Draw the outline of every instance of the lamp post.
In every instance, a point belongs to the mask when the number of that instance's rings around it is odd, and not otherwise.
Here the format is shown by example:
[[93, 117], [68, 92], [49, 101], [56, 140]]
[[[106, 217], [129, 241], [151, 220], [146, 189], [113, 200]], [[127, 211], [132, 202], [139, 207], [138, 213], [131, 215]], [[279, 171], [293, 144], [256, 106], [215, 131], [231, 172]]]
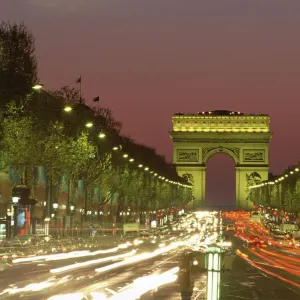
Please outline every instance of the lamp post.
[[13, 211], [14, 227], [14, 236], [17, 236], [18, 232], [18, 226], [17, 222], [18, 218], [18, 203], [20, 198], [18, 197], [12, 197], [13, 206], [14, 212]]
[[89, 236], [91, 236], [91, 222], [92, 218], [91, 217], [92, 211], [90, 210], [87, 211], [87, 215], [88, 223], [90, 228], [88, 229], [90, 229], [89, 232]]
[[99, 221], [101, 225], [102, 229], [102, 234], [105, 235], [104, 224], [104, 215], [103, 211], [100, 211], [99, 214]]
[[8, 241], [11, 237], [11, 219], [12, 213], [10, 209], [7, 209], [6, 224], [6, 238]]
[[81, 229], [81, 237], [83, 237], [83, 225], [84, 211], [85, 211], [82, 207], [80, 210], [81, 219], [80, 217]]
[[58, 203], [53, 203], [54, 214], [55, 226], [55, 235], [56, 237], [58, 236], [57, 232], [58, 234], [57, 229], [57, 213]]
[[71, 214], [70, 218], [71, 217], [70, 221], [71, 235], [72, 239], [73, 237], [73, 219], [75, 207], [76, 206], [72, 205], [70, 207], [70, 216]]
[[94, 218], [96, 219], [93, 219], [93, 223], [91, 223], [96, 225], [94, 226], [98, 229], [96, 229], [97, 231], [97, 235], [99, 231], [99, 212], [97, 211], [94, 212]]

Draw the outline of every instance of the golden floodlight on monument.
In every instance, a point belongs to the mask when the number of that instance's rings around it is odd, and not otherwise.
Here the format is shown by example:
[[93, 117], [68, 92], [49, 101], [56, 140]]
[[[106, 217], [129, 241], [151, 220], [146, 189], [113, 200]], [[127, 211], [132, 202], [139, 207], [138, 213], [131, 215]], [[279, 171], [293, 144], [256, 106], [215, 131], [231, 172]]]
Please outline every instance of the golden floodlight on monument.
[[194, 204], [196, 209], [204, 208], [206, 199], [205, 186], [207, 163], [214, 156], [219, 153], [223, 153], [231, 157], [235, 163], [236, 181], [236, 208], [245, 210], [250, 209], [248, 198], [250, 194], [250, 186], [257, 186], [262, 182], [267, 181], [269, 177], [269, 158], [268, 154], [269, 146], [269, 142], [272, 136], [270, 128], [270, 117], [265, 114], [253, 115], [255, 114], [247, 114], [239, 111], [223, 110], [216, 110], [193, 114], [177, 114], [173, 115], [172, 120], [173, 127], [170, 136], [173, 142], [173, 163], [179, 173], [186, 177], [192, 187], [195, 181], [200, 188], [195, 185], [194, 192], [195, 200]]

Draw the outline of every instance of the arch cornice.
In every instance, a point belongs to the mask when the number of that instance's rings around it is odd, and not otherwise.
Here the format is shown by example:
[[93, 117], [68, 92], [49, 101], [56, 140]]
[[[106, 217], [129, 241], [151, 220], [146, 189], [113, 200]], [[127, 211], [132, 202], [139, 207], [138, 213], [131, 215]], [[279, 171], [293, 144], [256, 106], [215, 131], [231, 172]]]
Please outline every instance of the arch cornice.
[[218, 153], [224, 153], [230, 156], [234, 161], [236, 165], [239, 164], [239, 157], [240, 149], [237, 147], [230, 147], [216, 146], [214, 147], [203, 147], [202, 150], [202, 163], [206, 165], [208, 160], [214, 155]]

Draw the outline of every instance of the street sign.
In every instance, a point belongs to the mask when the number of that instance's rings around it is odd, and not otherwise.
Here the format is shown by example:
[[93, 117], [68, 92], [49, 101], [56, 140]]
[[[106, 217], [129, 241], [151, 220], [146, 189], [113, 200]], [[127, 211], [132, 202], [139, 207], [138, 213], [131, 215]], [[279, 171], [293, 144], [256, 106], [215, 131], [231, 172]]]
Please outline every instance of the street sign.
[[139, 223], [126, 223], [123, 225], [123, 229], [124, 233], [128, 232], [132, 232], [139, 231]]

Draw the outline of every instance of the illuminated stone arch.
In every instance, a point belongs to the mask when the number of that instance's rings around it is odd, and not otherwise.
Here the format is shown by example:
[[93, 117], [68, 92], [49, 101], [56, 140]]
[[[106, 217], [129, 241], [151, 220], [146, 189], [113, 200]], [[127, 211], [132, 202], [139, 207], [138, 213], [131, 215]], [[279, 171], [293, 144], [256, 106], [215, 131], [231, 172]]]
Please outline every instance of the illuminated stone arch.
[[245, 114], [238, 112], [220, 110], [216, 111], [204, 112], [196, 114], [175, 114], [172, 119], [173, 125], [170, 135], [173, 141], [173, 162], [176, 167], [177, 171], [181, 176], [187, 174], [194, 180], [193, 184], [194, 204], [196, 208], [202, 208], [205, 204], [205, 189], [206, 165], [209, 159], [214, 155], [218, 153], [224, 153], [230, 156], [235, 162], [236, 182], [236, 206], [240, 209], [250, 209], [252, 205], [249, 200], [249, 187], [252, 183], [254, 177], [259, 181], [267, 180], [269, 171], [268, 160], [268, 156], [269, 142], [272, 135], [270, 131], [270, 118], [266, 115]]
[[226, 154], [232, 158], [234, 160], [235, 164], [238, 164], [239, 162], [239, 148], [235, 147], [230, 148], [221, 146], [218, 146], [214, 147], [206, 147], [202, 148], [202, 160], [205, 165], [206, 165], [209, 159], [213, 156], [218, 153], [222, 153]]

